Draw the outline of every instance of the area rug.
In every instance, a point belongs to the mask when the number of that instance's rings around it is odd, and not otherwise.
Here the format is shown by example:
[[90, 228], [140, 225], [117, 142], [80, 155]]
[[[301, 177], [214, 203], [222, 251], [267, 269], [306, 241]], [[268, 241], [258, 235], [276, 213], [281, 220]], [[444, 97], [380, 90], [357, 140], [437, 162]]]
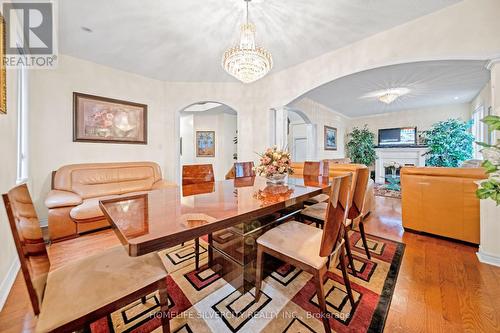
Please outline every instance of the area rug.
[[[244, 295], [237, 291], [206, 265], [206, 243], [200, 241], [204, 263], [197, 272], [194, 268], [194, 246], [192, 242], [161, 252], [160, 255], [171, 271], [167, 279], [169, 298], [169, 309], [171, 332], [195, 333], [214, 332], [325, 332], [320, 318], [315, 286], [311, 275], [287, 264], [281, 266], [264, 280], [261, 299], [256, 303], [254, 299], [254, 289]], [[350, 275], [350, 279], [356, 304], [352, 308], [348, 299], [339, 266], [331, 266], [325, 282], [325, 292], [331, 327], [334, 332], [382, 332], [394, 290], [404, 251], [404, 244], [367, 234], [368, 243], [372, 256], [371, 261], [366, 258], [359, 232], [350, 232], [350, 239], [357, 273], [357, 277]], [[139, 300], [91, 325], [93, 333], [128, 332], [161, 332], [160, 321], [156, 315], [159, 309], [159, 295], [151, 294], [144, 305]]]
[[387, 197], [401, 199], [401, 192], [399, 191], [392, 190], [385, 188], [385, 185], [379, 184], [375, 184], [374, 189], [374, 194], [377, 196]]

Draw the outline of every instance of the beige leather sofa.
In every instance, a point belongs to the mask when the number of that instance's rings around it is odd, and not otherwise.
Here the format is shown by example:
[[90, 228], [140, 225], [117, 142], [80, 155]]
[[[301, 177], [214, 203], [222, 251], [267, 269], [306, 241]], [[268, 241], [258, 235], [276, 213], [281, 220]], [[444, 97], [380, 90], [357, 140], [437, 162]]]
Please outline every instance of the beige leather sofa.
[[163, 181], [159, 165], [153, 162], [129, 162], [125, 163], [100, 163], [65, 165], [53, 173], [52, 188], [44, 202], [49, 210], [48, 224], [51, 241], [78, 236], [80, 234], [110, 226], [99, 207], [99, 201], [103, 199], [130, 195], [149, 191], [166, 187], [175, 186], [175, 184]]

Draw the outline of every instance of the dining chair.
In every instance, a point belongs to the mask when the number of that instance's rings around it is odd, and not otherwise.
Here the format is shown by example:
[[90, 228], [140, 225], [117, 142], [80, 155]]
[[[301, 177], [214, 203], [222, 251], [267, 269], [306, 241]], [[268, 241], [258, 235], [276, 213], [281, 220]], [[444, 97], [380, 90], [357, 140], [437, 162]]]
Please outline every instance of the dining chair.
[[329, 320], [326, 314], [326, 303], [324, 291], [325, 276], [328, 271], [330, 263], [339, 260], [345, 286], [351, 306], [354, 307], [354, 299], [346, 267], [345, 256], [345, 241], [343, 236], [345, 232], [344, 221], [347, 217], [348, 209], [348, 204], [350, 200], [350, 183], [352, 179], [352, 174], [347, 174], [333, 178], [327, 208], [325, 222], [323, 230], [310, 225], [294, 221], [290, 221], [268, 231], [257, 239], [257, 253], [255, 303], [259, 300], [262, 288], [263, 258], [264, 254], [268, 254], [307, 272], [313, 275], [315, 282], [318, 301], [325, 332], [331, 332]]
[[[352, 201], [346, 221], [346, 229], [353, 229], [354, 222], [358, 222], [359, 229], [367, 258], [371, 260], [371, 257], [367, 242], [364, 226], [363, 205], [369, 201], [365, 200], [369, 178], [369, 169], [365, 166], [357, 166], [355, 170], [356, 175], [353, 186], [353, 190]], [[313, 222], [320, 226], [323, 225], [324, 218], [327, 207], [325, 203], [317, 203], [303, 209], [300, 213], [300, 218]], [[346, 248], [352, 270], [354, 275], [356, 274], [353, 264], [353, 260], [349, 242], [348, 241], [348, 234], [346, 231]], [[343, 173], [344, 171], [339, 170], [332, 172], [336, 173]]]
[[59, 268], [52, 270], [39, 222], [28, 188], [25, 184], [12, 188], [3, 198], [22, 271], [34, 313], [37, 317], [36, 332], [70, 332], [81, 329], [89, 331], [91, 323], [139, 299], [145, 304], [147, 295], [159, 290], [162, 332], [169, 332], [167, 288], [167, 273], [157, 253], [153, 253], [139, 257], [130, 257], [122, 246], [117, 246], [72, 262]]
[[[214, 183], [215, 181], [214, 173], [212, 164], [199, 164], [195, 165], [183, 165], [182, 172], [182, 185], [190, 185], [199, 184]], [[199, 238], [194, 239], [195, 245], [195, 267], [197, 271], [199, 268], [199, 262], [200, 252]], [[208, 234], [208, 240], [209, 246], [208, 250], [209, 262], [211, 262], [212, 256], [212, 251], [211, 247], [212, 243], [212, 234]], [[193, 190], [191, 187], [191, 191]]]
[[[303, 167], [303, 177], [329, 177], [329, 165], [328, 161], [305, 161]], [[327, 194], [322, 193], [320, 194], [308, 199], [303, 203], [306, 205], [310, 205], [322, 202], [326, 202], [329, 198]]]
[[215, 180], [213, 168], [212, 164], [199, 164], [195, 165], [183, 165], [182, 172], [182, 185], [196, 184], [210, 182], [214, 182]]
[[254, 164], [254, 162], [235, 162], [234, 164], [226, 175], [225, 178], [226, 180], [231, 179], [246, 177], [255, 177]]

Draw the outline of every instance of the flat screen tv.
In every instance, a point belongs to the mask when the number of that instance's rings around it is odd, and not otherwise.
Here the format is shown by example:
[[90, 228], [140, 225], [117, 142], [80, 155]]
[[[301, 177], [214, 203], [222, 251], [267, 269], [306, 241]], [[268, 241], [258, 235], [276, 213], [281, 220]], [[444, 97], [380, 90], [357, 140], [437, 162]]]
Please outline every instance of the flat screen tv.
[[379, 129], [378, 134], [378, 146], [399, 146], [416, 145], [417, 141], [417, 127], [405, 127], [402, 128]]

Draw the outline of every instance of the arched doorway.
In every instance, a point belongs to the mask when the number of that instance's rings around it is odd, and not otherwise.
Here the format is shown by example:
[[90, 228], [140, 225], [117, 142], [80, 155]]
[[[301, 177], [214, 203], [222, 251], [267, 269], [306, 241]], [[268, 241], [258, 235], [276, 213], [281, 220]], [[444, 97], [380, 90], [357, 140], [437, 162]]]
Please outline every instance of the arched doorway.
[[317, 156], [316, 141], [316, 125], [312, 123], [308, 116], [301, 110], [289, 107], [284, 107], [277, 109], [272, 109], [272, 119], [271, 123], [272, 133], [272, 144], [288, 149], [292, 155], [293, 162], [302, 162], [308, 160], [316, 160]]
[[182, 165], [193, 164], [212, 164], [216, 180], [222, 180], [237, 158], [237, 111], [225, 104], [211, 101], [209, 102], [197, 102], [186, 107], [179, 112], [179, 165], [180, 165], [178, 178], [180, 184], [181, 176]]

